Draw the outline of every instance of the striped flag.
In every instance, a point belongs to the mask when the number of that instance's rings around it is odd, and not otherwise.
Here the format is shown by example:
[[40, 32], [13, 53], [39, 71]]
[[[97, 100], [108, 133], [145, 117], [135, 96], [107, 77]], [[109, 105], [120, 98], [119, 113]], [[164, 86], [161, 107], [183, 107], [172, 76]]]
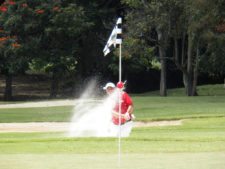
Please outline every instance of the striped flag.
[[115, 48], [118, 47], [116, 46], [122, 44], [122, 36], [121, 38], [122, 30], [122, 18], [118, 18], [115, 26], [113, 29], [113, 30], [108, 40], [106, 45], [105, 46], [103, 50], [104, 56], [105, 56], [109, 53]]

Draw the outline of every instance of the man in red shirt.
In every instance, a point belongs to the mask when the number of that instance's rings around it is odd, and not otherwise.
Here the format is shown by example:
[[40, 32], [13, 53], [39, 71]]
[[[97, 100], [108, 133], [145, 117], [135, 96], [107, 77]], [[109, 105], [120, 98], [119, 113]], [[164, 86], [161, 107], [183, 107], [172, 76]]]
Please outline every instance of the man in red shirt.
[[[123, 127], [124, 128], [131, 130], [132, 126], [132, 120], [134, 119], [133, 110], [133, 102], [131, 98], [126, 92], [122, 90], [123, 88], [123, 84], [122, 82], [118, 82], [117, 84], [117, 88], [114, 84], [115, 83], [108, 82], [110, 83], [107, 83], [103, 89], [104, 89], [109, 96], [112, 96], [113, 94], [113, 100], [114, 102], [112, 110], [112, 121], [114, 125], [119, 126], [120, 123]], [[127, 127], [124, 125], [128, 124], [129, 122], [131, 127]], [[119, 99], [121, 103], [121, 106], [119, 106]], [[119, 108], [121, 112], [119, 114]], [[120, 99], [119, 98], [120, 96]]]

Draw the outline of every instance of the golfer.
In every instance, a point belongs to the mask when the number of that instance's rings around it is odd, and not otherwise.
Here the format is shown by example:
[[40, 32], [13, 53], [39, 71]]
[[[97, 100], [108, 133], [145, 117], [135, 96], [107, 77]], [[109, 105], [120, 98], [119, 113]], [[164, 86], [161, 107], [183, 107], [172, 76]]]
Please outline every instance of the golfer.
[[[133, 102], [130, 96], [124, 91], [123, 92], [124, 86], [125, 85], [121, 82], [118, 82], [116, 87], [115, 84], [111, 82], [108, 82], [103, 88], [109, 96], [113, 96], [113, 99], [112, 99], [114, 103], [112, 109], [112, 119], [113, 127], [112, 131], [115, 133], [118, 133], [118, 127], [120, 123], [121, 125], [121, 136], [125, 136], [123, 137], [129, 136], [129, 134], [132, 128], [133, 123], [132, 122], [133, 118], [134, 120], [133, 109]], [[120, 107], [121, 113], [119, 113], [119, 100], [122, 102]], [[120, 95], [120, 99], [119, 99], [119, 95]]]

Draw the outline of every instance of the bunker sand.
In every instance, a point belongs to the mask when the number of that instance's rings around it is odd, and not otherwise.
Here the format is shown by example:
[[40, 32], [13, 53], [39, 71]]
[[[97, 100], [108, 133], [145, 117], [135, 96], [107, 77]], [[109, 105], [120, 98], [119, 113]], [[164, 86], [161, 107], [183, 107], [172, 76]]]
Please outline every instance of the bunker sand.
[[[72, 123], [66, 122], [34, 122], [30, 123], [0, 123], [0, 131], [1, 133], [6, 132], [64, 132], [68, 131], [71, 124]], [[175, 126], [182, 125], [182, 120], [176, 120], [172, 121], [165, 121], [147, 122], [134, 122], [134, 127], [151, 127], [170, 126]]]

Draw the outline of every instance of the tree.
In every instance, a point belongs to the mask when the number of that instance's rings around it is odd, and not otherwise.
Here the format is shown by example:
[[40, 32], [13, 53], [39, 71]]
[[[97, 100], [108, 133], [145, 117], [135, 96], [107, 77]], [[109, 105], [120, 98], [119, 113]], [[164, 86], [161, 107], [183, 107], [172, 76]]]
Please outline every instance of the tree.
[[[111, 67], [114, 67], [114, 57], [110, 57], [104, 58], [102, 50], [112, 29], [114, 25], [114, 19], [119, 16], [122, 12], [121, 11], [121, 5], [120, 0], [93, 0], [91, 1], [87, 0], [79, 1], [79, 3], [84, 9], [86, 14], [89, 19], [93, 24], [91, 28], [84, 34], [82, 34], [81, 49], [79, 53], [78, 64], [77, 63], [78, 72], [76, 77], [80, 76], [78, 80], [82, 82], [86, 78], [92, 76], [98, 76], [102, 77], [105, 76], [109, 76], [108, 72], [113, 72], [114, 70], [111, 69]], [[118, 73], [118, 69], [114, 72]]]
[[209, 0], [209, 1], [204, 0], [198, 1], [190, 0], [183, 3], [178, 1], [174, 7], [173, 11], [176, 11], [173, 16], [174, 20], [172, 20], [173, 25], [172, 32], [172, 37], [174, 41], [174, 61], [176, 65], [183, 73], [183, 77], [184, 85], [186, 89], [186, 95], [191, 96], [197, 95], [197, 82], [199, 70], [199, 61], [206, 58], [202, 57], [204, 53], [206, 47], [209, 42], [207, 37], [212, 33], [213, 29], [218, 21], [218, 8], [221, 4], [221, 3]]
[[130, 10], [127, 15], [127, 20], [130, 30], [133, 30], [133, 34], [137, 35], [141, 39], [146, 39], [146, 32], [156, 31], [157, 35], [157, 39], [152, 39], [151, 35], [148, 38], [150, 42], [155, 42], [154, 46], [159, 48], [159, 57], [161, 61], [161, 86], [160, 84], [161, 95], [165, 95], [164, 89], [166, 82], [163, 83], [166, 76], [166, 60], [167, 49], [174, 47], [173, 57], [172, 58], [178, 69], [183, 72], [183, 80], [187, 95], [192, 96], [197, 95], [197, 83], [199, 68], [199, 61], [204, 58], [205, 49], [212, 39], [211, 40], [207, 39], [208, 35], [213, 31], [218, 23], [221, 10], [224, 3], [222, 0], [213, 1], [211, 0], [197, 0], [180, 1], [176, 0], [164, 1], [146, 1], [124, 0], [124, 2], [130, 6]]
[[127, 22], [129, 31], [133, 32], [136, 38], [142, 39], [147, 41], [149, 45], [154, 46], [157, 50], [157, 54], [161, 64], [160, 87], [160, 96], [167, 96], [166, 74], [167, 70], [167, 57], [168, 43], [170, 31], [170, 21], [171, 5], [170, 1], [142, 1], [124, 0], [123, 2], [127, 4], [130, 8], [130, 9], [127, 15]]
[[35, 17], [38, 23], [37, 29], [40, 31], [34, 36], [40, 39], [39, 48], [39, 54], [34, 58], [32, 62], [34, 67], [41, 69], [43, 69], [51, 75], [52, 79], [50, 97], [53, 98], [57, 96], [60, 79], [67, 74], [75, 71], [78, 57], [79, 53], [79, 48], [81, 39], [81, 35], [91, 26], [91, 22], [89, 22], [85, 16], [83, 8], [75, 4], [76, 3], [64, 2], [63, 3], [56, 1], [54, 4], [50, 1], [43, 1], [37, 6], [33, 9], [37, 12]]
[[225, 59], [224, 61], [225, 55], [225, 47], [224, 49], [225, 41], [225, 13], [224, 8], [225, 2], [218, 0], [216, 4], [216, 9], [214, 6], [214, 23], [211, 29], [211, 31], [209, 31], [204, 35], [205, 47], [204, 53], [201, 58], [199, 64], [200, 72], [207, 73], [212, 77], [224, 77], [225, 73]]
[[12, 77], [17, 74], [23, 72], [28, 68], [28, 64], [29, 56], [25, 54], [24, 50], [26, 50], [24, 37], [25, 33], [24, 30], [26, 26], [27, 22], [25, 22], [24, 17], [25, 19], [24, 15], [30, 13], [25, 9], [24, 8], [23, 3], [19, 2], [15, 2], [12, 0], [8, 0], [3, 3], [0, 7], [0, 60], [1, 58], [0, 67], [1, 73], [5, 75], [6, 79], [4, 98], [6, 100], [11, 100], [12, 98]]

